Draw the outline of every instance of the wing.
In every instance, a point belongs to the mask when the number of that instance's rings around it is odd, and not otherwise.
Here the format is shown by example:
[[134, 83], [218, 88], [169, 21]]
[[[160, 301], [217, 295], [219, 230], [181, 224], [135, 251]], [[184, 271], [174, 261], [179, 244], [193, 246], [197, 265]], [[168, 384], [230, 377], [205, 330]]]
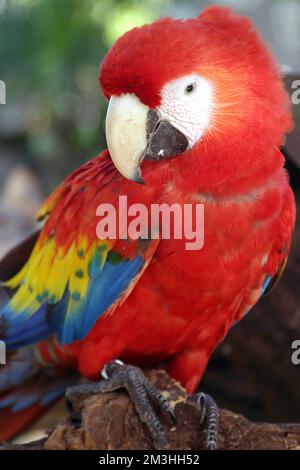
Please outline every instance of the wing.
[[282, 259], [277, 268], [276, 272], [271, 276], [272, 275], [267, 276], [264, 282], [262, 289], [262, 293], [261, 297], [266, 296], [274, 289], [281, 277], [284, 271], [288, 258], [288, 252]]
[[268, 265], [270, 273], [264, 283], [262, 295], [266, 295], [274, 288], [281, 277], [285, 269], [291, 247], [292, 237], [295, 225], [296, 215], [296, 206], [294, 194], [290, 186], [288, 186], [283, 200], [283, 204], [279, 224], [278, 234], [275, 240], [273, 249], [269, 256]]
[[96, 209], [99, 204], [108, 202], [116, 206], [116, 199], [120, 193], [126, 194], [125, 181], [116, 171], [106, 152], [73, 173], [47, 200], [38, 215], [38, 220], [46, 220], [29, 259], [18, 273], [3, 285], [15, 292], [10, 301], [2, 308], [1, 323], [2, 336], [6, 343], [7, 348], [13, 349], [36, 342], [55, 333], [62, 344], [68, 344], [84, 338], [101, 315], [107, 312], [112, 312], [127, 298], [151, 260], [160, 240], [98, 239], [96, 233]]
[[271, 226], [270, 237], [270, 251], [266, 256], [260, 271], [259, 272], [259, 281], [250, 291], [241, 306], [234, 320], [238, 321], [250, 312], [259, 299], [269, 294], [277, 284], [283, 273], [288, 259], [295, 222], [296, 209], [294, 196], [291, 188], [288, 185], [283, 196], [281, 214], [274, 222], [275, 225]]
[[14, 248], [9, 251], [0, 262], [0, 280], [5, 281], [16, 274], [22, 267], [28, 259], [37, 240], [40, 231], [36, 231], [19, 244]]

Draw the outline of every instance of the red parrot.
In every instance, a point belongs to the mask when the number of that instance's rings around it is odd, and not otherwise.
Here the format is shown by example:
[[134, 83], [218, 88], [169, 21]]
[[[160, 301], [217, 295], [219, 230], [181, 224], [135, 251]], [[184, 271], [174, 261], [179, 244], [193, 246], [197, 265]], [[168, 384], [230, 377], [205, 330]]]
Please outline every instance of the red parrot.
[[[212, 353], [234, 323], [242, 318], [280, 276], [288, 256], [295, 219], [295, 205], [280, 147], [292, 125], [289, 103], [276, 63], [250, 21], [225, 8], [209, 7], [195, 19], [177, 20], [165, 18], [132, 30], [120, 37], [102, 61], [99, 80], [102, 92], [109, 101], [106, 124], [107, 150], [72, 173], [48, 198], [36, 218], [45, 222], [42, 229], [5, 257], [0, 264], [0, 273], [6, 297], [1, 304], [0, 335], [10, 353], [7, 365], [0, 369], [0, 438], [11, 437], [62, 394], [75, 378], [64, 370], [76, 371], [95, 382], [69, 388], [66, 393], [70, 403], [76, 394], [104, 392], [125, 386], [134, 399], [137, 411], [146, 423], [157, 446], [163, 447], [166, 443], [164, 432], [151, 407], [149, 399], [155, 399], [168, 413], [173, 414], [171, 407], [148, 381], [138, 367], [164, 365], [169, 374], [191, 393], [196, 390]], [[150, 210], [152, 204], [204, 205], [204, 246], [197, 250], [186, 250], [186, 239], [154, 237], [142, 238], [98, 238], [97, 233], [97, 208], [102, 204], [112, 204], [118, 216], [118, 199], [125, 194], [129, 205], [142, 204]], [[199, 401], [205, 405], [208, 422], [208, 448], [215, 448], [217, 413], [213, 400], [201, 394]]]

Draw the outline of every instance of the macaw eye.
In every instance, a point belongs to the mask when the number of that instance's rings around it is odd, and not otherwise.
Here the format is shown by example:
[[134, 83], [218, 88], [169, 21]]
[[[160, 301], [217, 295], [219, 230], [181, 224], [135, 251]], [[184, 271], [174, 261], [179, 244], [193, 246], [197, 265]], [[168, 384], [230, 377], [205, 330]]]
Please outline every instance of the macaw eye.
[[194, 82], [189, 84], [185, 87], [185, 94], [189, 94], [193, 93], [196, 88], [196, 83]]

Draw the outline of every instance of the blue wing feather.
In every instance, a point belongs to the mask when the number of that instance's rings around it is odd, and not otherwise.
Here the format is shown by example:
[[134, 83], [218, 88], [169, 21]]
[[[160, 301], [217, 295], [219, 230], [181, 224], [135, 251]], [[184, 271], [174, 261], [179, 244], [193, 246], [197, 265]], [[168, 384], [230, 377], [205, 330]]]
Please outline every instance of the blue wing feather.
[[50, 306], [47, 301], [43, 302], [39, 309], [30, 316], [16, 314], [12, 311], [9, 303], [4, 306], [1, 313], [5, 333], [3, 337], [8, 350], [15, 350], [20, 347], [35, 343], [56, 333], [61, 344], [69, 344], [76, 340], [83, 339], [87, 334], [100, 316], [116, 302], [123, 294], [142, 268], [146, 261], [139, 255], [130, 260], [120, 259], [114, 263], [107, 260], [104, 264], [100, 264], [101, 256], [101, 251], [97, 249], [89, 267], [89, 281], [87, 290], [84, 297], [77, 302], [73, 302], [71, 311], [67, 309], [70, 297], [69, 287], [67, 288], [64, 295], [58, 303]]
[[100, 272], [94, 277], [90, 279], [89, 286], [83, 303], [79, 304], [78, 311], [71, 312], [60, 324], [58, 330], [58, 339], [63, 344], [69, 344], [76, 339], [83, 339], [101, 315], [118, 300], [138, 273], [144, 264], [144, 259], [137, 255], [134, 259], [121, 261], [117, 264], [113, 264], [107, 261]]

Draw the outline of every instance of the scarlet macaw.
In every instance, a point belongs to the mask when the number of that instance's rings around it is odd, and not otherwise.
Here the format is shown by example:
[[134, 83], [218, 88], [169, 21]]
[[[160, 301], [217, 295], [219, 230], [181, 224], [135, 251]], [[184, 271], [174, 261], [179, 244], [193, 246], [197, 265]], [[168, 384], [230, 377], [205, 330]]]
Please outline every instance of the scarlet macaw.
[[[44, 379], [44, 370], [71, 369], [94, 381], [99, 380], [101, 370], [106, 378], [99, 382], [68, 389], [67, 396], [70, 402], [76, 394], [103, 392], [125, 386], [134, 398], [138, 413], [146, 423], [157, 446], [167, 445], [164, 432], [149, 403], [149, 398], [154, 398], [168, 413], [173, 414], [171, 407], [148, 381], [137, 366], [164, 364], [170, 375], [182, 383], [190, 394], [195, 391], [212, 353], [234, 322], [242, 318], [281, 274], [288, 254], [295, 218], [295, 203], [279, 148], [291, 126], [289, 103], [275, 61], [248, 19], [238, 16], [228, 9], [212, 7], [205, 9], [196, 19], [182, 20], [163, 19], [125, 33], [109, 51], [102, 64], [100, 72], [100, 86], [109, 103], [106, 125], [108, 149], [72, 173], [48, 198], [38, 214], [38, 220], [45, 220], [43, 228], [2, 261], [0, 269], [5, 288], [12, 297], [2, 306], [0, 330], [2, 338], [11, 352], [8, 364], [0, 370], [1, 409], [0, 430], [2, 439], [10, 437], [65, 391], [72, 379], [63, 372], [58, 379]], [[202, 250], [185, 250], [185, 239], [99, 239], [96, 234], [97, 208], [101, 203], [112, 203], [116, 208], [119, 195], [126, 195], [129, 204], [142, 203], [149, 208], [153, 203], [205, 205], [205, 241]], [[216, 409], [212, 400], [206, 396], [209, 424], [208, 447], [215, 448]]]

